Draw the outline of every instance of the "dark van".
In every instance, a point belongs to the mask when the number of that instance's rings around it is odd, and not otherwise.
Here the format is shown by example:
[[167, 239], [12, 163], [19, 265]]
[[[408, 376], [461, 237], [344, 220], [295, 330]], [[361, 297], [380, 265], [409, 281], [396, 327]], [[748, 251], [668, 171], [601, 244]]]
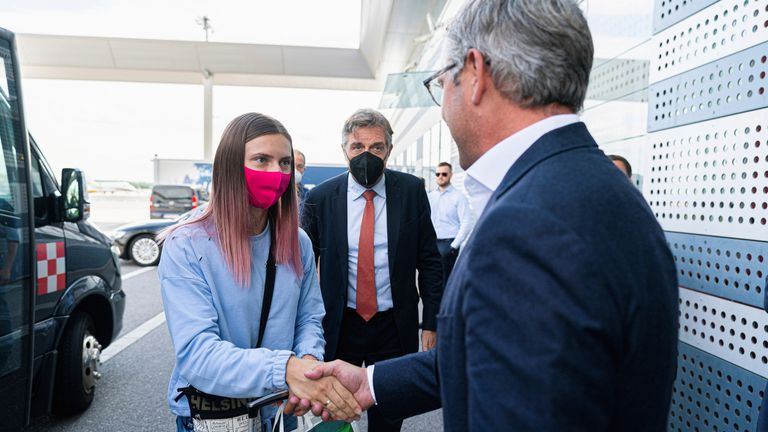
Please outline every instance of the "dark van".
[[24, 120], [14, 35], [0, 27], [0, 146], [3, 156], [0, 166], [0, 430], [17, 430], [27, 425], [31, 417], [51, 412], [70, 414], [85, 410], [93, 400], [96, 382], [99, 378], [100, 351], [110, 344], [121, 329], [125, 302], [117, 256], [110, 251], [110, 239], [87, 221], [90, 211], [83, 174], [77, 169], [63, 169], [60, 184], [36, 144], [28, 135]]
[[208, 194], [207, 190], [184, 185], [155, 185], [152, 189], [150, 200], [150, 218], [155, 219], [170, 216], [176, 217], [198, 207], [209, 200]]

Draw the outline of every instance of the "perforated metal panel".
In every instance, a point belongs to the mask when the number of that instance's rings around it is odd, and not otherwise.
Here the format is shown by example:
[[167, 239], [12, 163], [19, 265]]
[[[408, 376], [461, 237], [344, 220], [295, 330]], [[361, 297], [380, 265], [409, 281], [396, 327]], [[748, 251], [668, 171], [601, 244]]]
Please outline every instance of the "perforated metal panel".
[[[605, 61], [594, 67], [590, 75], [589, 87], [586, 98], [592, 100], [611, 100], [621, 98], [626, 101], [637, 101], [646, 102], [648, 93], [639, 91], [647, 88], [649, 77], [648, 73], [649, 65], [648, 60], [624, 59], [614, 59]], [[595, 58], [596, 63], [600, 60]]]
[[764, 377], [768, 377], [768, 315], [763, 310], [688, 289], [680, 288], [680, 340]]
[[678, 271], [678, 279], [681, 286], [758, 307], [763, 307], [768, 268], [768, 243], [752, 241], [667, 232], [667, 237]]
[[768, 0], [724, 0], [707, 8], [690, 19], [680, 23], [654, 36], [653, 41], [657, 51], [651, 62], [651, 80], [655, 82], [663, 80], [672, 76], [764, 42], [768, 39]]
[[672, 396], [672, 401], [669, 419], [669, 431], [754, 431], [757, 424], [760, 404], [763, 397], [766, 380], [759, 376], [734, 366], [719, 358], [686, 344], [680, 344], [679, 348], [677, 377]]
[[653, 27], [654, 34], [690, 16], [712, 4], [719, 0], [655, 0]]
[[669, 419], [670, 431], [755, 431], [768, 374], [768, 315], [763, 308], [768, 284], [768, 86], [768, 0], [656, 1], [649, 76], [648, 133], [643, 153], [643, 193], [664, 230], [676, 263], [680, 292], [680, 314], [678, 372]]
[[646, 157], [647, 170], [644, 193], [662, 226], [669, 231], [682, 232], [768, 241], [768, 108], [716, 120], [663, 131], [650, 135]]
[[649, 91], [649, 102], [648, 131], [654, 131], [704, 121], [768, 106], [768, 98], [766, 73], [768, 73], [768, 42], [767, 42], [651, 85]]

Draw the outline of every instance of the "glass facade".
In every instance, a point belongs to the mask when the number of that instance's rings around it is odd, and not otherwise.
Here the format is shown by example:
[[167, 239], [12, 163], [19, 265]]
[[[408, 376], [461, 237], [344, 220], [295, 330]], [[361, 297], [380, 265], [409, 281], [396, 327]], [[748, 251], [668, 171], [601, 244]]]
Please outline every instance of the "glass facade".
[[430, 127], [418, 138], [411, 144], [395, 150], [392, 161], [388, 164], [389, 168], [409, 173], [424, 179], [426, 188], [430, 190], [436, 188], [435, 173], [437, 165], [442, 162], [449, 162], [453, 167], [454, 174], [453, 184], [462, 189], [463, 185], [463, 171], [458, 163], [458, 151], [445, 122], [439, 121]]
[[[649, 66], [652, 54], [653, 18], [653, 4], [649, 2], [617, 2], [606, 0], [588, 0], [581, 4], [592, 30], [595, 49], [595, 58], [586, 102], [581, 116], [600, 146], [608, 154], [618, 154], [628, 159], [636, 175], [632, 176], [638, 186], [642, 187], [644, 160], [642, 149], [647, 139], [647, 129]], [[453, 164], [455, 174], [453, 182], [459, 189], [463, 188], [463, 173], [458, 164], [458, 152], [446, 124], [435, 115], [421, 121], [421, 135], [407, 141], [395, 139], [394, 162], [390, 167], [425, 178], [427, 189], [435, 188], [434, 172], [437, 164], [444, 161]], [[433, 104], [420, 80], [442, 66], [445, 60], [439, 55], [443, 48], [443, 41], [435, 41], [426, 50], [419, 62], [419, 67], [430, 72], [416, 72], [392, 76], [388, 79], [387, 88], [383, 95], [381, 108], [406, 112], [422, 106], [422, 112], [430, 110], [439, 112], [440, 108]], [[455, 13], [462, 0], [449, 2], [445, 14]], [[447, 21], [450, 17], [445, 15], [441, 18]], [[418, 93], [411, 96], [408, 92]]]

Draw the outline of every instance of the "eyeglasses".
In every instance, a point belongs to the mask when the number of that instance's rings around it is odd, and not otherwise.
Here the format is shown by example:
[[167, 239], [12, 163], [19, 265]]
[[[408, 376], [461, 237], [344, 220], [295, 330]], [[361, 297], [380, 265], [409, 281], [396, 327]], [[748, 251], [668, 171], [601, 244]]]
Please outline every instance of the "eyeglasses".
[[442, 83], [436, 79], [458, 65], [454, 62], [436, 72], [432, 75], [423, 81], [423, 84], [426, 88], [435, 104], [440, 107], [441, 105], [443, 94], [443, 87]]
[[438, 172], [434, 174], [438, 177], [440, 177], [441, 176], [446, 177], [450, 174], [446, 172]]
[[[454, 62], [439, 70], [423, 81], [423, 83], [436, 105], [441, 106], [443, 95], [443, 83], [437, 80], [440, 76], [457, 66], [458, 66], [458, 63]], [[491, 63], [490, 58], [486, 58], [483, 62], [490, 67]]]

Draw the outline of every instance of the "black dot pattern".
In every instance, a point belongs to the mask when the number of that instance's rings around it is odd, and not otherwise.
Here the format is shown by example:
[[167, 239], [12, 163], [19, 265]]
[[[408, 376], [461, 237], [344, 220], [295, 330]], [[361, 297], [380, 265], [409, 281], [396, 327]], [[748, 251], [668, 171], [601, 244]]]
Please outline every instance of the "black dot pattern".
[[678, 370], [673, 392], [668, 431], [693, 431], [698, 432], [721, 431], [752, 431], [756, 429], [760, 405], [764, 395], [766, 379], [728, 363], [719, 358], [686, 344], [680, 344], [678, 356]]
[[649, 91], [649, 106], [648, 127], [649, 131], [656, 131], [762, 108], [768, 106], [768, 101], [766, 73], [768, 73], [768, 42], [767, 42], [682, 73], [671, 78], [651, 84]]
[[700, 291], [757, 307], [762, 309], [768, 276], [768, 243], [755, 241], [714, 237], [668, 232], [667, 238], [676, 263], [679, 284], [683, 287]]
[[657, 33], [675, 24], [712, 4], [716, 3], [719, 0], [655, 0], [654, 11], [654, 33]]

